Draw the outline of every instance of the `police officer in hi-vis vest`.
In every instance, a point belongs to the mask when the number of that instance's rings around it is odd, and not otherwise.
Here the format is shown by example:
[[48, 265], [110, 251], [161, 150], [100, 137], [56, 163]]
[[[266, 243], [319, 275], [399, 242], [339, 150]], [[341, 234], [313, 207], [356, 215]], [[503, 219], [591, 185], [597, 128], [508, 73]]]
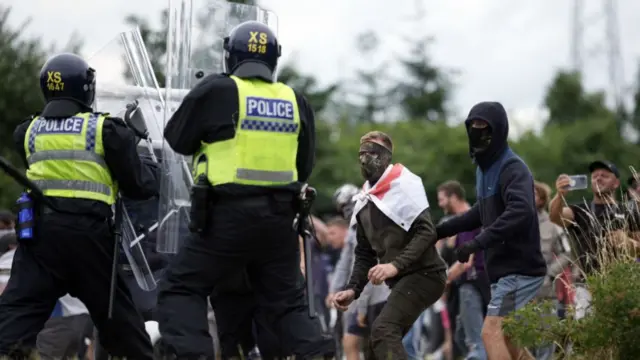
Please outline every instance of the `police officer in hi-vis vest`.
[[129, 291], [121, 278], [117, 277], [112, 316], [108, 319], [111, 275], [115, 240], [112, 225], [112, 210], [118, 191], [133, 199], [147, 199], [158, 195], [158, 181], [149, 165], [142, 162], [137, 152], [135, 135], [122, 120], [92, 110], [95, 94], [95, 71], [81, 58], [72, 54], [60, 54], [49, 59], [41, 69], [40, 84], [46, 103], [42, 113], [17, 126], [14, 135], [17, 151], [25, 163], [27, 178], [37, 185], [54, 204], [54, 209], [34, 204], [35, 218], [34, 237], [21, 239], [15, 255], [11, 278], [0, 300], [0, 357], [18, 358], [35, 347], [36, 337], [51, 313], [58, 298], [68, 293], [80, 299], [87, 307], [95, 325], [99, 330], [101, 344], [113, 357], [135, 359], [153, 359], [153, 350], [141, 316], [133, 304]]
[[[320, 324], [309, 316], [304, 300], [304, 289], [300, 284], [300, 258], [297, 232], [292, 228], [298, 195], [311, 173], [314, 164], [315, 140], [314, 115], [305, 98], [288, 86], [275, 81], [275, 73], [281, 50], [274, 33], [264, 24], [251, 21], [238, 25], [224, 41], [224, 73], [208, 75], [188, 94], [165, 128], [164, 137], [177, 153], [193, 156], [195, 185], [192, 191], [191, 235], [166, 270], [165, 281], [159, 284], [158, 315], [160, 330], [167, 352], [179, 358], [213, 358], [214, 352], [206, 321], [207, 298], [217, 284], [245, 269], [260, 306], [283, 348], [302, 359], [334, 354], [333, 340], [322, 335]], [[223, 358], [239, 355], [237, 347], [223, 350]]]

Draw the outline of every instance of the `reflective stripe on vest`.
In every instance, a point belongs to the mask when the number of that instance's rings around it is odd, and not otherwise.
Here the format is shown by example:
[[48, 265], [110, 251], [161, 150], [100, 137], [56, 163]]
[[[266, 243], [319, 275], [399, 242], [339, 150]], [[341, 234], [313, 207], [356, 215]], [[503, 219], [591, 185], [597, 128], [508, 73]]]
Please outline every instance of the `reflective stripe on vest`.
[[102, 142], [102, 127], [104, 120], [104, 116], [90, 113], [83, 113], [66, 119], [54, 119], [36, 118], [29, 126], [25, 140], [25, 149], [29, 166], [26, 176], [42, 189], [45, 195], [50, 196], [87, 199], [105, 202], [110, 205], [114, 203], [117, 189], [104, 158], [104, 150]]
[[291, 88], [281, 83], [268, 83], [261, 80], [241, 79], [231, 75], [237, 86], [239, 99], [238, 124], [234, 138], [209, 144], [204, 143], [198, 154], [194, 155], [194, 176], [206, 173], [210, 183], [214, 186], [229, 183], [264, 186], [287, 184], [297, 181], [296, 157], [300, 127], [300, 118], [295, 94]]

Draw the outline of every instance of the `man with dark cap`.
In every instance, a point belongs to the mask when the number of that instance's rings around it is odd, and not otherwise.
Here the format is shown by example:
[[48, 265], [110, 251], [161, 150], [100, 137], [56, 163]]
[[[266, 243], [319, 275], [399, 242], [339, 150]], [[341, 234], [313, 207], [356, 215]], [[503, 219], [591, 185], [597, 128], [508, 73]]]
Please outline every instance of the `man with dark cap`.
[[620, 186], [620, 173], [615, 164], [606, 160], [599, 160], [591, 163], [588, 167], [591, 179], [591, 188], [593, 195], [591, 202], [582, 201], [577, 204], [565, 206], [564, 196], [568, 193], [571, 179], [565, 174], [561, 174], [556, 181], [556, 194], [550, 202], [549, 213], [550, 220], [560, 226], [566, 226], [569, 230], [574, 243], [572, 247], [575, 251], [581, 270], [589, 274], [599, 269], [598, 255], [602, 249], [598, 248], [597, 239], [603, 230], [602, 225], [615, 218], [625, 219], [629, 223], [637, 222], [617, 203], [616, 194]]
[[[637, 242], [631, 238], [637, 236], [640, 225], [636, 211], [630, 211], [628, 207], [620, 206], [616, 199], [616, 194], [620, 186], [620, 172], [614, 163], [606, 160], [598, 160], [591, 163], [588, 167], [590, 174], [593, 197], [591, 202], [582, 201], [576, 204], [565, 206], [564, 196], [568, 193], [571, 179], [565, 174], [561, 174], [556, 181], [556, 194], [549, 204], [549, 219], [556, 224], [567, 228], [572, 242], [572, 247], [579, 269], [577, 283], [584, 283], [584, 275], [589, 275], [601, 269], [602, 254], [615, 254], [615, 250], [626, 245], [637, 246]], [[576, 317], [581, 318], [585, 316], [591, 300], [591, 295], [587, 289], [579, 285], [576, 289]], [[617, 242], [613, 243], [600, 242], [601, 234], [613, 235]], [[624, 227], [628, 227], [629, 232], [622, 231]]]
[[502, 104], [495, 102], [481, 102], [472, 107], [465, 122], [469, 140], [470, 154], [476, 165], [476, 186], [477, 202], [470, 210], [437, 226], [438, 238], [443, 238], [482, 227], [482, 231], [473, 239], [459, 246], [456, 250], [457, 261], [465, 264], [472, 254], [484, 250], [485, 264], [491, 285], [491, 297], [482, 331], [482, 336], [489, 359], [534, 359], [527, 350], [518, 348], [502, 333], [502, 319], [508, 314], [523, 307], [534, 298], [544, 281], [546, 265], [541, 252], [539, 230], [534, 192], [534, 180], [526, 164], [510, 148], [507, 141], [509, 128], [507, 114]]

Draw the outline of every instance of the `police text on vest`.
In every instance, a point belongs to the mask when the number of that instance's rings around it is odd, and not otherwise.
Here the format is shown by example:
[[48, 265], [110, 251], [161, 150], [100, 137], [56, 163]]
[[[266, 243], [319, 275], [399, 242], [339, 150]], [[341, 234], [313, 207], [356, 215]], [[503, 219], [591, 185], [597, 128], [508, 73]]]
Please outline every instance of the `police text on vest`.
[[84, 122], [84, 119], [79, 117], [71, 117], [73, 118], [61, 119], [55, 119], [39, 120], [37, 124], [35, 125], [37, 134], [81, 134]]
[[279, 119], [294, 120], [293, 104], [289, 101], [278, 99], [274, 99], [255, 97], [246, 97], [246, 112], [248, 117], [274, 118]]

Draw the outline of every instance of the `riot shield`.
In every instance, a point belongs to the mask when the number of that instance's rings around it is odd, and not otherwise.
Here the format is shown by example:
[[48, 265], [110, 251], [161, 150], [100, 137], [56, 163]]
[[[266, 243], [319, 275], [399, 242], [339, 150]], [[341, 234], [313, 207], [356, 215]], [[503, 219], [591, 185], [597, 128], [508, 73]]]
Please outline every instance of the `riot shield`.
[[[114, 116], [124, 119], [141, 140], [139, 144], [139, 150], [142, 156], [157, 162], [156, 155], [160, 153], [165, 104], [162, 96], [142, 38], [137, 28], [119, 34], [89, 58], [89, 63], [96, 71], [96, 97], [95, 110], [102, 112], [107, 112]], [[114, 211], [121, 211], [119, 225], [122, 242], [122, 252], [131, 266], [125, 268], [131, 271], [142, 289], [148, 291], [155, 289], [156, 280], [148, 263], [143, 244], [145, 234], [138, 234], [137, 226], [133, 224], [126, 208], [122, 206]], [[151, 208], [153, 219], [157, 216], [156, 208]]]
[[[277, 18], [275, 14], [255, 6], [231, 3], [225, 0], [169, 0], [169, 26], [167, 38], [167, 52], [165, 96], [169, 108], [175, 108], [190, 89], [203, 78], [210, 74], [222, 72], [223, 50], [223, 40], [235, 26], [246, 21], [254, 20], [267, 24], [277, 33]], [[174, 152], [165, 141], [162, 148], [163, 166], [163, 182], [161, 186], [160, 205], [160, 216], [162, 220], [158, 231], [157, 251], [167, 253], [176, 253], [188, 230], [189, 214], [189, 189], [193, 182], [188, 159]], [[173, 112], [168, 110], [165, 114], [165, 125]]]

